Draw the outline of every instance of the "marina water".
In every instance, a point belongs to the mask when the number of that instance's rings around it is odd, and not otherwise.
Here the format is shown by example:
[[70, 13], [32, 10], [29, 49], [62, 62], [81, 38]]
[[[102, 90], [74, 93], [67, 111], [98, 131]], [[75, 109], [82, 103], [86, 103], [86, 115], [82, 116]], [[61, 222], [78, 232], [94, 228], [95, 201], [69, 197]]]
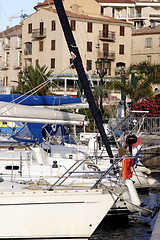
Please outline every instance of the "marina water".
[[[148, 240], [152, 237], [151, 236], [156, 219], [157, 215], [157, 213], [153, 218], [149, 217], [145, 217], [141, 216], [138, 214], [132, 214], [134, 215], [124, 216], [113, 216], [115, 217], [108, 216], [104, 219], [89, 240], [145, 240], [143, 239]], [[160, 202], [160, 188], [150, 188], [149, 191], [145, 192], [139, 192], [139, 196], [142, 203], [146, 204], [151, 210], [155, 206], [159, 206]], [[160, 172], [152, 174], [152, 176], [156, 178], [160, 184]]]

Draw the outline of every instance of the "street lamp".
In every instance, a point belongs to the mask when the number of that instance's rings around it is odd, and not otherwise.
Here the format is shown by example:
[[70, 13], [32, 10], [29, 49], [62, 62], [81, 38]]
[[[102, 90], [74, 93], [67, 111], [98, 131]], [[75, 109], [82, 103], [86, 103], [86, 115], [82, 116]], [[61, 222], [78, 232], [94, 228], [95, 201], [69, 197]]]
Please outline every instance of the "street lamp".
[[103, 101], [102, 103], [103, 95], [103, 89], [104, 81], [103, 79], [106, 73], [107, 73], [109, 61], [107, 59], [101, 60], [98, 59], [95, 63], [97, 72], [100, 78], [100, 102], [99, 104], [102, 115], [104, 113], [103, 106]]

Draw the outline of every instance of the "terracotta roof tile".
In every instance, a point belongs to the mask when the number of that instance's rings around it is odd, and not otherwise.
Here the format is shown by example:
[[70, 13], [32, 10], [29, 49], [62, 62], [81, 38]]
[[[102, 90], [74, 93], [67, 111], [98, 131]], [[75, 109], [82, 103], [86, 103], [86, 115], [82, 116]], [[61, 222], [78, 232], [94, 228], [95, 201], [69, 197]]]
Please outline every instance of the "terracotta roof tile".
[[136, 1], [132, 0], [96, 0], [97, 2], [102, 3], [133, 3]]
[[157, 27], [149, 27], [151, 26], [142, 28], [135, 30], [134, 28], [132, 31], [132, 35], [141, 35], [152, 34], [156, 34], [160, 33], [160, 25], [155, 26]]
[[9, 28], [1, 32], [0, 33], [0, 37], [8, 37], [20, 35], [22, 34], [22, 25], [17, 25], [11, 28]]
[[[69, 17], [73, 18], [86, 19], [96, 21], [102, 21], [107, 22], [118, 23], [132, 26], [132, 24], [121, 20], [117, 19], [107, 16], [96, 15], [80, 14], [75, 13], [70, 11], [66, 11], [66, 15]], [[44, 8], [44, 10], [50, 11], [50, 9], [48, 8]], [[54, 9], [52, 9], [52, 12], [56, 13], [56, 10]]]

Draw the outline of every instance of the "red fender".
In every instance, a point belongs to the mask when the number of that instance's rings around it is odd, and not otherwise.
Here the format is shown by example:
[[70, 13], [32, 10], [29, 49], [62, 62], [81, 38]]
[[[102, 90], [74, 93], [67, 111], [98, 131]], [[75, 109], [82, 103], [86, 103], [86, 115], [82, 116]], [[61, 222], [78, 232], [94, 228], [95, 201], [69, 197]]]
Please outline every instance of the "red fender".
[[122, 162], [122, 178], [127, 179], [128, 178], [132, 178], [133, 173], [132, 172], [132, 168], [134, 165], [134, 159], [123, 159]]

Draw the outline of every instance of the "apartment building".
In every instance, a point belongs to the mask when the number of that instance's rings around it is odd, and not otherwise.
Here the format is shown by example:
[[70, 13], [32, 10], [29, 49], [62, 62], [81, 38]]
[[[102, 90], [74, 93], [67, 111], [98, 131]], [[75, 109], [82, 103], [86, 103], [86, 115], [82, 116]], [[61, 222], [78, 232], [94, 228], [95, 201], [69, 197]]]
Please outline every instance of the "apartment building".
[[135, 30], [133, 30], [132, 37], [132, 48], [131, 59], [131, 63], [136, 64], [143, 61], [147, 61], [151, 63], [152, 64], [159, 64], [160, 60], [160, 25], [154, 26], [156, 25], [152, 25], [150, 26]]
[[[0, 77], [3, 81], [3, 86], [16, 86], [17, 84], [19, 71], [32, 64], [34, 67], [37, 63], [41, 66], [46, 65], [49, 71], [52, 68], [54, 77], [58, 75], [57, 79], [61, 79], [58, 83], [59, 94], [63, 94], [71, 89], [73, 91], [77, 86], [77, 74], [72, 63], [71, 57], [65, 40], [55, 7], [52, 0], [39, 3], [35, 7], [36, 11], [30, 16], [22, 21], [22, 24], [6, 30], [0, 34], [0, 47], [1, 51], [0, 64]], [[131, 24], [120, 20], [98, 14], [100, 7], [96, 0], [88, 0], [89, 6], [88, 7], [85, 0], [78, 0], [71, 1], [65, 0], [63, 2], [68, 10], [66, 11], [77, 45], [79, 49], [85, 70], [92, 78], [95, 82], [99, 81], [99, 77], [97, 74], [95, 62], [98, 60], [108, 60], [108, 70], [106, 76], [105, 74], [106, 79], [120, 76], [121, 70], [130, 66], [131, 58]], [[87, 13], [87, 6], [90, 12], [91, 14]], [[74, 4], [68, 4], [69, 2]]]
[[147, 26], [149, 26], [151, 22], [159, 22], [160, 20], [160, 1], [156, 0], [145, 1], [143, 0], [134, 0], [136, 1], [130, 0], [95, 0], [100, 4], [101, 8], [101, 14], [116, 18], [117, 19], [124, 20], [124, 21], [132, 23], [135, 28], [139, 28]]
[[[117, 69], [126, 68], [130, 67], [131, 47], [131, 24], [110, 17], [91, 14], [91, 15], [84, 13], [83, 9], [80, 5], [80, 11], [84, 14], [79, 14], [79, 9], [77, 4], [76, 11], [66, 11], [71, 27], [73, 33], [82, 58], [84, 67], [87, 72], [89, 71], [91, 75], [96, 75], [96, 69], [95, 62], [99, 59], [103, 60], [107, 59], [109, 62], [107, 77], [115, 77], [117, 73]], [[55, 74], [66, 75], [73, 78], [76, 74], [74, 67], [70, 65], [71, 63], [71, 58], [62, 30], [56, 10], [54, 9], [54, 5], [50, 5], [47, 7], [39, 7], [42, 5], [38, 3], [37, 11], [29, 17], [24, 20], [22, 26], [22, 50], [24, 54], [23, 59], [23, 67], [26, 67], [30, 64], [34, 65], [39, 64], [48, 66], [49, 69], [53, 69]]]
[[22, 26], [20, 25], [16, 25], [15, 27], [9, 28], [4, 31], [0, 33], [0, 86], [9, 87], [13, 86], [17, 86], [18, 76], [19, 71], [22, 67]]

